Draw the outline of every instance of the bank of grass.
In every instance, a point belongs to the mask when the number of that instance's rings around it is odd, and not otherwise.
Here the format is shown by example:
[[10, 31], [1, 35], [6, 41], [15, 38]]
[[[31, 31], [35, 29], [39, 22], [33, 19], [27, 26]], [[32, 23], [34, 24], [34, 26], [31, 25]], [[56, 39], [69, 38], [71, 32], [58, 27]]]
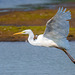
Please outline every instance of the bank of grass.
[[[50, 9], [39, 9], [41, 10], [30, 11], [24, 12], [26, 11], [15, 11], [11, 12], [13, 11], [9, 12], [3, 12], [5, 13], [0, 12], [0, 25], [3, 26], [1, 25], [12, 26], [10, 25], [17, 26], [44, 26], [48, 20], [54, 16], [56, 14], [57, 10], [56, 8], [56, 10]], [[75, 18], [75, 9], [73, 8], [68, 8], [68, 10], [70, 10], [72, 15], [72, 19], [70, 21], [70, 25], [71, 27], [75, 27], [75, 20], [74, 22]]]
[[31, 29], [35, 35], [37, 35], [42, 34], [45, 28], [45, 26], [23, 26], [19, 27], [13, 26], [0, 26], [0, 41], [23, 41], [27, 40], [28, 35], [14, 35], [16, 36], [13, 35], [14, 33], [22, 31], [26, 29]]
[[[42, 34], [44, 31], [46, 26], [45, 25], [47, 21], [55, 15], [57, 10], [45, 9], [43, 10], [42, 8], [41, 10], [31, 11], [26, 11], [28, 12], [22, 11], [17, 11], [1, 13], [0, 11], [0, 41], [22, 41], [27, 40], [27, 37], [29, 36], [25, 35], [19, 35], [13, 36], [14, 33], [27, 29], [31, 29], [34, 33], [36, 35]], [[72, 19], [70, 21], [70, 25], [71, 27], [75, 27], [75, 9], [74, 8], [70, 8], [71, 13], [72, 15]], [[71, 40], [75, 40], [75, 28], [70, 28], [70, 32], [68, 36], [68, 39]]]
[[[16, 26], [21, 25], [19, 26], [26, 25], [24, 26], [28, 25], [26, 26], [30, 25], [30, 26], [34, 25], [34, 26], [38, 25], [42, 25], [46, 24], [46, 21], [52, 17], [56, 12], [56, 10], [49, 10], [45, 9], [47, 10], [43, 10], [29, 11], [25, 12], [23, 11], [16, 11], [10, 12], [4, 15], [0, 16], [0, 25], [11, 25], [12, 23], [13, 26], [18, 25]], [[1, 14], [1, 13], [0, 12], [0, 14]]]
[[[35, 35], [38, 35], [43, 33], [45, 29], [46, 26], [23, 26], [19, 27], [13, 26], [0, 26], [0, 41], [23, 41], [27, 40], [28, 35], [14, 35], [16, 36], [13, 35], [14, 33], [22, 31], [26, 29], [31, 29]], [[68, 40], [75, 40], [75, 28], [70, 28], [70, 32], [68, 36]]]
[[[17, 27], [17, 26], [0, 26], [0, 32], [2, 32], [2, 33], [7, 33], [7, 34], [12, 35], [10, 33], [16, 33], [16, 32], [20, 32], [20, 31], [26, 30], [26, 29], [31, 29], [34, 32], [34, 34], [41, 34], [44, 30], [45, 29], [45, 26], [20, 26], [20, 27]], [[9, 32], [9, 33], [8, 32]]]
[[70, 28], [70, 31], [68, 36], [68, 40], [75, 40], [75, 28]]
[[75, 28], [70, 28], [70, 32], [69, 35], [71, 35], [75, 37]]

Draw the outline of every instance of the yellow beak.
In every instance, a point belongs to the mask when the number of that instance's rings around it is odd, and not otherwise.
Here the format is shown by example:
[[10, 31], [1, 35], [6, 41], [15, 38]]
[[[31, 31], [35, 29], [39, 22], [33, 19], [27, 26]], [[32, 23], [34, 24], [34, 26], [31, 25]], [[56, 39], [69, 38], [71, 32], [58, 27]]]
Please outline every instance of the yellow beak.
[[22, 32], [17, 32], [19, 33], [15, 33], [12, 35], [16, 35], [24, 33]]

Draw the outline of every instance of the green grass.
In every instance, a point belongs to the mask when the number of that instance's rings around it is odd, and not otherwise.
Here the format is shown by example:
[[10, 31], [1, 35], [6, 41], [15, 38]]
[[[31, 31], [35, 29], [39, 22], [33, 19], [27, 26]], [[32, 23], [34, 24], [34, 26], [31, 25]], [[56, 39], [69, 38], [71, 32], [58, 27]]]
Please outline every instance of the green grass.
[[75, 38], [75, 28], [70, 28], [70, 32], [69, 35], [73, 35]]
[[70, 28], [70, 31], [75, 31], [75, 28]]
[[[31, 29], [35, 34], [40, 34], [44, 32], [46, 27], [47, 26], [22, 26], [18, 27], [14, 26], [0, 26], [0, 32], [5, 32], [6, 33], [7, 32], [14, 33], [22, 31], [27, 29]], [[75, 33], [75, 28], [70, 28], [70, 33], [71, 33]], [[74, 35], [75, 34], [73, 34], [73, 35]]]
[[45, 26], [23, 26], [19, 27], [13, 26], [0, 26], [0, 32], [6, 33], [7, 34], [19, 32], [27, 29], [31, 29], [35, 34], [39, 34], [43, 33], [44, 29], [45, 31]]
[[[33, 31], [34, 35], [36, 35], [43, 34], [45, 30], [46, 26], [23, 26], [19, 27], [13, 26], [0, 26], [0, 41], [25, 41], [28, 37], [28, 35], [18, 35], [14, 36], [13, 34], [19, 32], [20, 32], [26, 29], [31, 29]], [[75, 40], [75, 28], [70, 28], [69, 38], [71, 38], [68, 40], [73, 40], [71, 39]], [[72, 38], [72, 36], [73, 36], [73, 37]]]

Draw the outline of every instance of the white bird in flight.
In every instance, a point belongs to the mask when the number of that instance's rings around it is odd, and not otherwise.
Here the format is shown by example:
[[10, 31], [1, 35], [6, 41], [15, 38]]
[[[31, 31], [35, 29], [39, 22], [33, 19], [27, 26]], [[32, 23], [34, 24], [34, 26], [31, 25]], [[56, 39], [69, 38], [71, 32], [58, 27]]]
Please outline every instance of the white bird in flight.
[[37, 46], [54, 47], [60, 49], [65, 52], [72, 62], [75, 64], [75, 59], [74, 61], [73, 57], [66, 51], [70, 49], [69, 43], [67, 39], [66, 39], [68, 35], [69, 31], [69, 21], [67, 20], [71, 19], [71, 12], [70, 11], [66, 11], [66, 7], [63, 11], [63, 6], [61, 9], [60, 6], [56, 14], [56, 15], [49, 20], [48, 20], [46, 24], [46, 28], [44, 34], [39, 35], [37, 38], [37, 39], [34, 40], [34, 36], [33, 32], [29, 29], [25, 30], [24, 31], [13, 34], [13, 35], [22, 34], [29, 34], [28, 40], [30, 44]]

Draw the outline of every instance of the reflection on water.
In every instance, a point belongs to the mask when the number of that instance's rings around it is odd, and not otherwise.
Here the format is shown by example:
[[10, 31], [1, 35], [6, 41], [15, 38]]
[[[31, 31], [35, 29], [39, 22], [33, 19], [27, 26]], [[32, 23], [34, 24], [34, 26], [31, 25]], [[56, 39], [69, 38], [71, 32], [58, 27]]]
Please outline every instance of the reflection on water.
[[[60, 50], [59, 50], [55, 48], [51, 48], [41, 47], [33, 46], [28, 43], [22, 42], [0, 42], [0, 75], [75, 75], [75, 64], [73, 64], [65, 54], [65, 53]], [[68, 51], [75, 59], [75, 42], [70, 42], [71, 48], [72, 49]]]

